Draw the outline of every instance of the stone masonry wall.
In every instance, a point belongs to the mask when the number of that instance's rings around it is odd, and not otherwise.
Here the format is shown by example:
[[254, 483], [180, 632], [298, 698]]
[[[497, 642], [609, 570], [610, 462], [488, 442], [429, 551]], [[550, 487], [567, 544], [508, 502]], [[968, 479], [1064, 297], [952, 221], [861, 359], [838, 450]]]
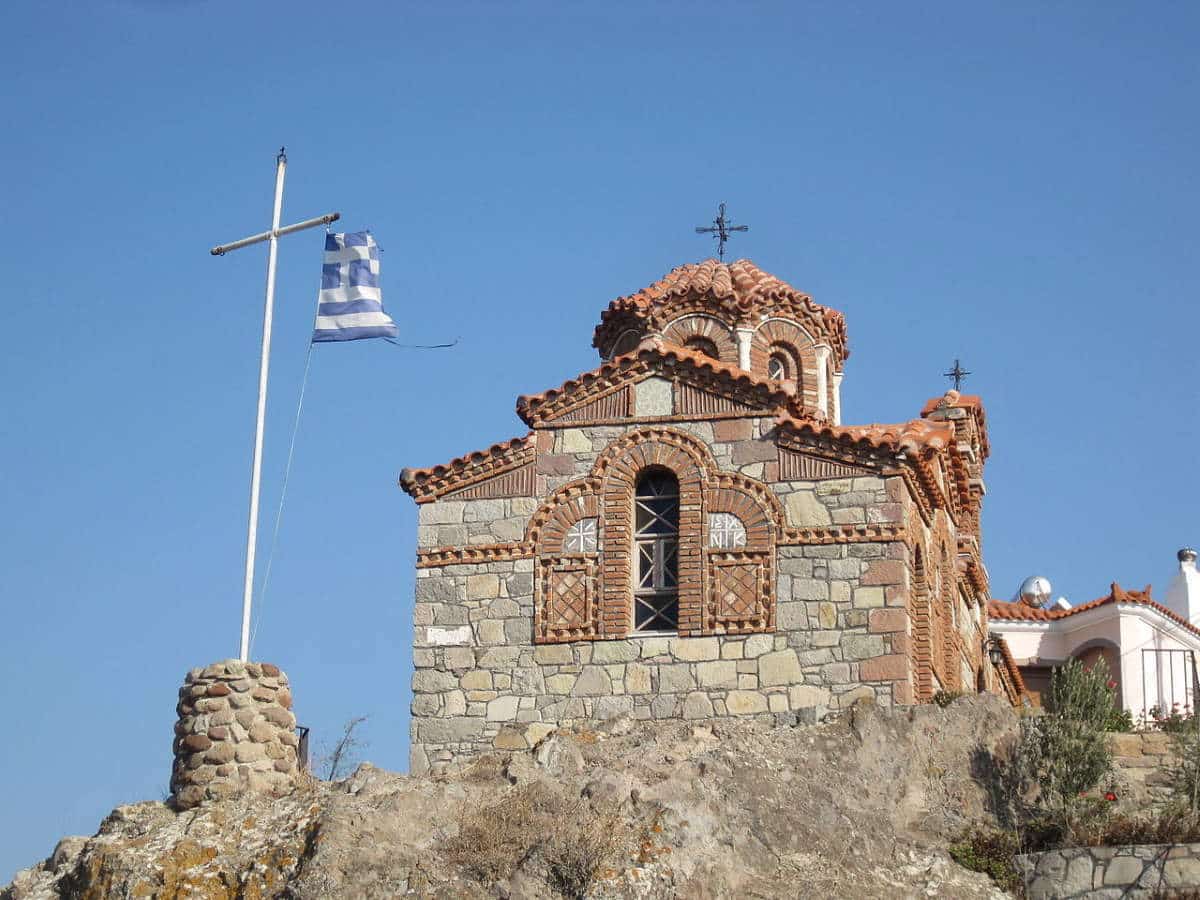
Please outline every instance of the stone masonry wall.
[[[486, 749], [525, 749], [562, 723], [627, 715], [640, 719], [754, 716], [812, 720], [867, 696], [882, 705], [912, 702], [907, 665], [906, 547], [901, 541], [777, 546], [775, 569], [776, 624], [773, 633], [687, 638], [660, 636], [535, 645], [533, 641], [534, 559], [523, 558], [419, 568], [416, 587], [411, 771], [424, 772]], [[787, 517], [782, 527], [805, 528], [901, 521], [898, 479], [866, 476], [780, 482], [770, 420], [738, 419], [714, 422], [672, 422], [669, 427], [695, 435], [707, 445], [718, 468], [764, 481], [778, 497]], [[589, 472], [599, 453], [638, 424], [561, 429], [544, 432], [546, 453], [538, 456], [538, 497], [436, 501], [419, 506], [419, 548], [478, 546], [520, 541], [529, 518], [546, 494]]]
[[1134, 808], [1166, 800], [1170, 796], [1168, 768], [1175, 763], [1169, 734], [1160, 732], [1114, 733], [1107, 735], [1109, 747], [1113, 755], [1114, 773], [1117, 784], [1117, 792], [1122, 801], [1128, 799]]
[[207, 799], [220, 799], [248, 790], [265, 793], [286, 792], [298, 774], [296, 725], [288, 677], [271, 663], [245, 663], [231, 659], [187, 673], [177, 708], [179, 718], [175, 727], [174, 762], [170, 786], [173, 804], [180, 809], [192, 808]]
[[1104, 900], [1173, 896], [1178, 892], [1200, 888], [1200, 844], [1158, 845], [1133, 845], [1117, 847], [1079, 847], [1018, 856], [1016, 860], [1018, 871], [1023, 873], [1028, 900], [1067, 900], [1071, 898], [1098, 898]]

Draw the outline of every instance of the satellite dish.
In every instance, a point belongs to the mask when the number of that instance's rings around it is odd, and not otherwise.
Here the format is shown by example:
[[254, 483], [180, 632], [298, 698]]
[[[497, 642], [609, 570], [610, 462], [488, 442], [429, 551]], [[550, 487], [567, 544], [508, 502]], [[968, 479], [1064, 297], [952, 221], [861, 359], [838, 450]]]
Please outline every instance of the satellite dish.
[[1022, 581], [1018, 591], [1017, 601], [1032, 608], [1039, 609], [1045, 606], [1052, 596], [1052, 586], [1047, 578], [1040, 576], [1031, 576]]

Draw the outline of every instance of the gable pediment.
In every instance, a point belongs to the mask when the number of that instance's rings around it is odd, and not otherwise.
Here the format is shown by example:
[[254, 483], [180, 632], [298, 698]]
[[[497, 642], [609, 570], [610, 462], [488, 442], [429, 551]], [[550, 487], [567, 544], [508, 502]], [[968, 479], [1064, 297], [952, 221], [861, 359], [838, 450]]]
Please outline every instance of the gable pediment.
[[842, 478], [876, 474], [877, 470], [857, 462], [848, 461], [844, 458], [833, 458], [815, 453], [786, 449], [781, 447], [779, 451], [779, 478], [785, 481], [804, 481]]
[[772, 415], [788, 407], [794, 396], [784, 384], [757, 376], [683, 348], [657, 342], [610, 361], [543, 394], [523, 396], [517, 402], [517, 413], [530, 427], [559, 422], [577, 424], [609, 424], [632, 420], [674, 418], [703, 418], [726, 415]]

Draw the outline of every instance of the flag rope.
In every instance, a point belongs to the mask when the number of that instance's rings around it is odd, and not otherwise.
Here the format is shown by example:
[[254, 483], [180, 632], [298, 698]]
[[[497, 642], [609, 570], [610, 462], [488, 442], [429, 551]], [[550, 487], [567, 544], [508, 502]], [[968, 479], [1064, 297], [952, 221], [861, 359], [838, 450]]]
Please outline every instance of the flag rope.
[[303, 377], [296, 410], [281, 490], [270, 547], [261, 587], [259, 591], [258, 614], [254, 623], [249, 643], [252, 650], [258, 627], [262, 620], [273, 561], [277, 546], [283, 512], [298, 433], [312, 358], [314, 342], [310, 340], [306, 357]]

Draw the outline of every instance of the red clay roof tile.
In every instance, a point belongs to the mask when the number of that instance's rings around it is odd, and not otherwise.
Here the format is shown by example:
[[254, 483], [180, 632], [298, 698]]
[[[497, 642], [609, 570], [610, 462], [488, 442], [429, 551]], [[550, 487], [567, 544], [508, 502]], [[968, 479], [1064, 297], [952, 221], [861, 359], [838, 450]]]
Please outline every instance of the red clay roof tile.
[[948, 423], [923, 419], [918, 419], [896, 424], [873, 424], [854, 426], [837, 426], [818, 422], [808, 419], [799, 419], [786, 415], [779, 415], [776, 420], [779, 425], [849, 443], [866, 442], [871, 448], [918, 452], [929, 449], [940, 450], [951, 446], [954, 436], [953, 426]]
[[[528, 424], [534, 424], [539, 409], [570, 393], [599, 381], [615, 380], [621, 375], [632, 370], [644, 369], [662, 361], [675, 365], [682, 364], [683, 369], [718, 377], [735, 390], [756, 392], [760, 397], [766, 414], [789, 407], [795, 399], [795, 390], [790, 384], [754, 375], [736, 366], [713, 359], [705, 354], [656, 338], [650, 338], [642, 342], [637, 349], [608, 361], [596, 368], [568, 380], [558, 387], [536, 394], [519, 396], [517, 402], [517, 414]], [[797, 417], [804, 414], [796, 408]]]
[[839, 362], [848, 358], [845, 323], [841, 313], [815, 303], [811, 297], [761, 269], [748, 259], [740, 259], [730, 263], [709, 259], [696, 264], [686, 264], [675, 268], [660, 280], [635, 293], [617, 298], [602, 312], [601, 323], [596, 329], [594, 345], [600, 348], [607, 337], [616, 338], [606, 332], [619, 330], [614, 324], [619, 320], [650, 318], [657, 310], [673, 306], [681, 298], [707, 299], [736, 318], [770, 312], [803, 314], [804, 318], [819, 325], [822, 337], [830, 343]]
[[1128, 603], [1151, 608], [1200, 636], [1200, 629], [1173, 611], [1152, 599], [1150, 584], [1142, 590], [1126, 590], [1114, 581], [1107, 595], [1065, 610], [1032, 608], [1020, 602], [991, 599], [988, 604], [988, 617], [1012, 621], [1052, 622], [1114, 603]]

